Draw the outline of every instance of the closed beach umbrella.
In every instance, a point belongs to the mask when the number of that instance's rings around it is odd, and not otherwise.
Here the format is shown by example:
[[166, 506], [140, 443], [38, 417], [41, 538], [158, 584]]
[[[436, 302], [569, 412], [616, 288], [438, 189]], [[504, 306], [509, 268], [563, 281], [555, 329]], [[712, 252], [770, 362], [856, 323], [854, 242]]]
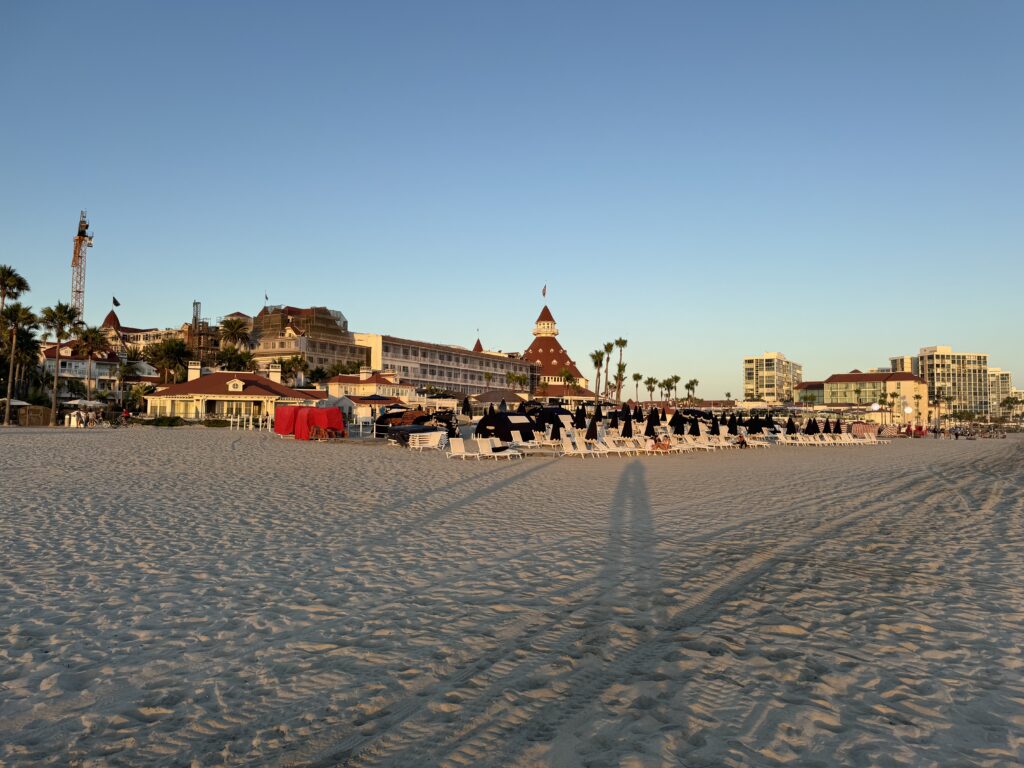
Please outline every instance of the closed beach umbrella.
[[598, 403], [595, 410], [595, 418], [600, 421], [604, 418], [600, 403]]
[[681, 424], [685, 422], [680, 411], [679, 410], [675, 410], [672, 417], [669, 419], [668, 426], [674, 430], [676, 434], [679, 434], [679, 431], [675, 431], [677, 427]]
[[690, 425], [688, 433], [691, 436], [699, 436], [701, 435], [699, 422], [696, 416], [693, 416]]
[[489, 408], [488, 413], [492, 415], [496, 413], [495, 412], [494, 404], [492, 403]]
[[823, 433], [827, 434], [831, 434], [832, 430], [830, 422], [828, 418], [826, 418], [823, 427]]
[[664, 422], [667, 421], [667, 413], [665, 408], [663, 407], [661, 411], [660, 421]]
[[632, 420], [631, 416], [627, 415], [623, 418], [622, 426], [620, 433], [623, 438], [633, 438], [633, 433]]
[[787, 421], [785, 428], [785, 434], [790, 435], [797, 434], [797, 429], [792, 417], [791, 415]]
[[712, 415], [710, 428], [709, 429], [709, 434], [715, 436], [720, 435], [720, 426], [718, 418], [716, 415]]
[[817, 421], [814, 417], [808, 423], [805, 430], [805, 434], [812, 435], [819, 434], [821, 430]]
[[518, 406], [516, 410], [517, 413], [521, 414], [525, 414], [526, 412], [526, 406], [525, 402], [521, 401]]
[[562, 424], [560, 419], [556, 416], [552, 422], [550, 437], [551, 440], [561, 440], [561, 434]]
[[763, 424], [759, 416], [755, 415], [754, 418], [749, 421], [747, 427], [748, 434], [761, 434], [763, 431]]
[[764, 426], [772, 432], [774, 432], [777, 430], [777, 426], [774, 422], [772, 415], [770, 413], [765, 421]]
[[623, 404], [621, 410], [620, 414], [620, 418], [624, 420], [628, 417], [632, 417], [632, 413], [630, 409], [627, 404]]
[[468, 396], [463, 399], [462, 405], [462, 414], [468, 417], [472, 417], [472, 408]]
[[609, 429], [618, 429], [619, 425], [619, 416], [618, 412], [613, 410], [610, 417], [609, 424]]
[[656, 429], [660, 421], [658, 411], [656, 408], [652, 408], [648, 416], [644, 433], [644, 437], [656, 437]]
[[586, 418], [585, 408], [581, 405], [578, 407], [574, 417], [574, 427], [577, 429], [585, 429], [587, 425]]
[[597, 441], [597, 430], [598, 418], [595, 412], [590, 422], [585, 435], [585, 440]]
[[735, 413], [730, 416], [727, 427], [728, 434], [733, 435], [733, 436], [738, 435], [738, 421], [737, 417]]
[[833, 427], [833, 432], [837, 434], [842, 434], [842, 429], [841, 422], [839, 418], [837, 418]]
[[684, 435], [686, 432], [687, 422], [685, 418], [680, 415], [678, 419], [674, 418], [668, 422], [673, 434], [680, 435]]
[[499, 405], [499, 411], [503, 413], [508, 411], [507, 410], [507, 406], [506, 399], [502, 398]]
[[638, 404], [635, 409], [633, 415], [633, 419], [638, 422], [643, 421], [644, 419], [644, 415], [642, 409]]

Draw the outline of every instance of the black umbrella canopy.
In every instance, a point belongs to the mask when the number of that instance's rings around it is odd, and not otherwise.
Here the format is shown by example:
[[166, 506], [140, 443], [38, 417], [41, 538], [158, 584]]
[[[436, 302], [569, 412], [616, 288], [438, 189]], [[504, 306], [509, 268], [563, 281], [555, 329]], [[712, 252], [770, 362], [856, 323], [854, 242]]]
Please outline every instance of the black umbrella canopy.
[[494, 404], [492, 403], [489, 408], [489, 414], [495, 414], [496, 410], [495, 412]]
[[499, 411], [503, 413], [508, 411], [507, 410], [507, 406], [506, 399], [502, 398], [499, 405]]
[[468, 417], [472, 415], [472, 408], [468, 396], [463, 399], [461, 411], [462, 411], [462, 414]]
[[577, 409], [574, 419], [574, 427], [578, 429], [585, 429], [587, 425], [586, 418], [585, 408], [581, 405]]
[[619, 426], [619, 415], [617, 411], [612, 411], [609, 422], [609, 429], [617, 429]]
[[765, 427], [774, 432], [777, 428], [775, 423], [771, 414], [770, 413], [765, 421]]
[[620, 418], [624, 420], [625, 419], [632, 416], [632, 413], [628, 405], [624, 403], [622, 406], [620, 413]]
[[664, 422], [667, 421], [667, 413], [665, 408], [663, 407], [661, 411], [660, 421]]
[[632, 418], [627, 414], [623, 419], [620, 433], [623, 438], [633, 438], [633, 433]]
[[738, 421], [737, 417], [735, 413], [730, 416], [727, 427], [728, 434], [733, 435], [738, 435]]
[[598, 418], [596, 413], [591, 419], [586, 431], [585, 440], [597, 441], [597, 430]]
[[595, 409], [595, 418], [602, 421], [604, 417], [603, 414], [600, 403], [598, 403]]
[[691, 419], [690, 425], [688, 433], [691, 436], [699, 436], [701, 435], [699, 422], [696, 416], [692, 416]]
[[763, 424], [759, 416], [754, 415], [754, 418], [749, 421], [747, 427], [748, 434], [761, 434], [763, 431]]
[[687, 421], [686, 419], [680, 416], [679, 420], [670, 420], [669, 425], [673, 434], [682, 435], [686, 433]]
[[668, 424], [669, 427], [674, 429], [680, 424], [685, 422], [684, 418], [679, 410], [675, 410], [671, 418], [669, 419]]
[[659, 414], [657, 408], [652, 408], [648, 416], [644, 433], [645, 437], [656, 437], [656, 429], [660, 422]]
[[709, 434], [715, 436], [720, 435], [720, 426], [718, 418], [716, 415], [712, 415], [710, 428], [709, 429]]
[[805, 430], [805, 434], [812, 435], [818, 434], [821, 431], [818, 423], [816, 419], [812, 418], [807, 424]]
[[785, 428], [785, 434], [789, 435], [796, 434], [798, 430], [791, 415], [787, 421]]
[[833, 426], [833, 432], [836, 434], [842, 434], [842, 427], [840, 419], [837, 417]]
[[633, 419], [638, 422], [644, 420], [644, 415], [642, 409], [638, 404], [635, 409], [633, 415]]
[[551, 427], [550, 440], [557, 440], [561, 439], [561, 434], [562, 424], [559, 418], [555, 417], [551, 422]]
[[827, 434], [831, 434], [832, 428], [830, 422], [828, 418], [826, 418], [822, 429], [823, 433]]

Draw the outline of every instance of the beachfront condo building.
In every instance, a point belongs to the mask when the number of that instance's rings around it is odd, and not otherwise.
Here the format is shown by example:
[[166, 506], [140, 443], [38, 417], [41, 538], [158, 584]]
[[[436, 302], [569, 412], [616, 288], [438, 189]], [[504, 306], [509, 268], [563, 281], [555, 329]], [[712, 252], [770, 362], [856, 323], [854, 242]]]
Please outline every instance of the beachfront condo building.
[[916, 356], [898, 356], [889, 358], [892, 371], [911, 373], [923, 379], [927, 385], [929, 401], [938, 397], [944, 398], [943, 412], [971, 412], [985, 417], [990, 411], [988, 364], [989, 355], [982, 353], [956, 353], [948, 346], [930, 346], [921, 348]]
[[796, 388], [802, 381], [802, 365], [789, 360], [780, 352], [767, 352], [763, 355], [744, 358], [743, 371], [744, 401], [764, 401], [770, 404], [793, 403], [799, 395]]
[[419, 388], [467, 394], [476, 394], [496, 387], [508, 385], [510, 376], [525, 379], [524, 388], [531, 392], [536, 385], [538, 366], [516, 353], [486, 352], [479, 343], [472, 350], [462, 346], [439, 344], [371, 333], [354, 333], [355, 343], [367, 350], [371, 369], [395, 371], [403, 383]]
[[989, 414], [994, 417], [1007, 417], [1011, 415], [1012, 409], [1002, 404], [1011, 397], [1013, 390], [1011, 373], [996, 367], [988, 367], [989, 400]]
[[279, 359], [299, 357], [312, 369], [319, 368], [328, 369], [337, 364], [342, 364], [356, 370], [370, 364], [370, 350], [359, 344], [348, 327], [348, 321], [340, 311], [321, 307], [302, 308], [278, 305], [264, 307], [252, 320], [253, 356], [262, 371], [268, 370], [270, 364]]

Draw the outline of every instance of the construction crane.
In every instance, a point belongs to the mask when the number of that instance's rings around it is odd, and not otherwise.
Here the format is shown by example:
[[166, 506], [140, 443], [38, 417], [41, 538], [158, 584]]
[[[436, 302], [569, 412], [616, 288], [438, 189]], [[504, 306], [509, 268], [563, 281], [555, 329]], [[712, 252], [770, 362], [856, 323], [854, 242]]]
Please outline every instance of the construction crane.
[[86, 260], [87, 248], [91, 248], [93, 244], [93, 237], [89, 229], [89, 223], [87, 217], [87, 212], [83, 210], [80, 214], [80, 220], [77, 235], [74, 239], [74, 250], [72, 262], [72, 305], [78, 310], [80, 318], [84, 319], [84, 307]]

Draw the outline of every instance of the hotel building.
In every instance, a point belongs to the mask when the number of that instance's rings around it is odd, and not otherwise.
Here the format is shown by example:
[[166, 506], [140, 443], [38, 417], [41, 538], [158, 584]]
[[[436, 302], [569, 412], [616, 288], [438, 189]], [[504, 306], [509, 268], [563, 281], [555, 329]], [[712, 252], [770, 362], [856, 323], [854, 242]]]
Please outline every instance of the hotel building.
[[786, 358], [781, 352], [766, 352], [763, 356], [744, 357], [743, 370], [744, 401], [762, 401], [772, 404], [794, 402], [799, 394], [795, 388], [802, 382], [802, 366]]
[[839, 406], [883, 404], [880, 409], [893, 417], [894, 423], [926, 423], [930, 418], [930, 413], [927, 386], [923, 380], [909, 372], [863, 372], [855, 370], [845, 374], [834, 374], [823, 382], [823, 397], [825, 405]]
[[1013, 396], [1012, 376], [1010, 372], [994, 367], [988, 367], [988, 374], [989, 398], [990, 415], [994, 417], [1001, 417], [1010, 416], [1012, 409], [1002, 406], [1003, 401]]
[[373, 333], [354, 333], [355, 344], [367, 349], [369, 359], [367, 364], [374, 370], [395, 371], [403, 383], [419, 388], [434, 388], [439, 390], [469, 394], [475, 394], [508, 384], [508, 376], [525, 377], [525, 389], [532, 392], [538, 380], [538, 366], [515, 353], [492, 352], [484, 351], [478, 340], [473, 350], [461, 346], [438, 344]]
[[[539, 367], [538, 395], [543, 401], [559, 400], [567, 402], [591, 400], [595, 397], [594, 393], [588, 389], [588, 380], [580, 371], [565, 349], [556, 338], [559, 332], [555, 321], [548, 307], [544, 306], [539, 315], [532, 332], [535, 338], [522, 355]], [[573, 383], [567, 383], [567, 379], [571, 379]]]
[[348, 328], [348, 321], [341, 312], [323, 307], [300, 308], [288, 306], [266, 306], [253, 318], [252, 333], [254, 343], [252, 354], [260, 369], [265, 371], [275, 360], [297, 356], [303, 358], [311, 369], [320, 368], [327, 369], [338, 363], [359, 367], [370, 365], [370, 351], [358, 343]]
[[921, 348], [916, 356], [898, 356], [889, 358], [893, 372], [911, 373], [923, 379], [927, 386], [929, 400], [937, 396], [953, 398], [952, 406], [944, 406], [943, 411], [969, 411], [981, 415], [988, 415], [990, 411], [988, 355], [983, 353], [956, 353], [948, 346], [931, 346]]

